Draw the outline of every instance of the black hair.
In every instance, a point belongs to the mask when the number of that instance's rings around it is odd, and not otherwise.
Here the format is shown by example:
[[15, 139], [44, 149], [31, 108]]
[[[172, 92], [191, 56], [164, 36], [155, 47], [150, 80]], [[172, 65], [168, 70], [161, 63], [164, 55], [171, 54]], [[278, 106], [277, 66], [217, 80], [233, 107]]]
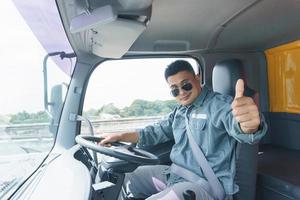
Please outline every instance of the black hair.
[[188, 62], [184, 60], [179, 60], [175, 61], [168, 65], [166, 69], [165, 70], [164, 76], [167, 81], [168, 77], [176, 74], [179, 72], [183, 71], [187, 71], [191, 72], [195, 77], [195, 73], [193, 68], [191, 64]]

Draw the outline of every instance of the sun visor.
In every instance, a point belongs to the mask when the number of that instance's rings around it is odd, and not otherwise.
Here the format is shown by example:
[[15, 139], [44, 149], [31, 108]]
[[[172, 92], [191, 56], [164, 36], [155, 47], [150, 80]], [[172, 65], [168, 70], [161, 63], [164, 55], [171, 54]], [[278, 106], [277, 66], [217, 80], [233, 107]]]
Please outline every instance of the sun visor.
[[[152, 11], [152, 0], [113, 0], [110, 5], [101, 5], [95, 8], [94, 3], [76, 4], [76, 9], [70, 18], [69, 31], [77, 38], [77, 47], [85, 52], [92, 53], [98, 56], [108, 58], [119, 58], [126, 54], [127, 52], [136, 40], [145, 30], [147, 25], [150, 20]], [[81, 40], [78, 42], [79, 37]]]
[[120, 7], [119, 9], [124, 11], [127, 10], [127, 11], [132, 10], [143, 10], [149, 8], [152, 4], [153, 0], [117, 0], [118, 4], [119, 2]]
[[102, 7], [94, 9], [95, 10], [89, 11], [87, 10], [86, 12], [80, 15], [73, 18], [72, 19], [70, 25], [70, 31], [71, 33], [75, 33], [83, 31], [90, 29], [109, 23], [117, 19], [117, 14], [113, 7], [109, 5], [107, 5]]
[[91, 39], [92, 43], [91, 47], [92, 53], [98, 56], [109, 58], [119, 58], [123, 56], [129, 49], [135, 41], [143, 32], [146, 28], [145, 23], [137, 21], [124, 19], [116, 19], [115, 21], [105, 24], [93, 29], [92, 37]]

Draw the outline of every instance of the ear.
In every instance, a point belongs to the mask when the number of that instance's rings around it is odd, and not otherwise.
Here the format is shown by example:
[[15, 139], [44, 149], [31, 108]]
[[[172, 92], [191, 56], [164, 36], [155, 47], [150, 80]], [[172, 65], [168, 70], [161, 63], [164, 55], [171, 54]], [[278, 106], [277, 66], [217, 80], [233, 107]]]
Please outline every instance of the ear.
[[166, 79], [167, 84], [170, 86], [169, 77]]
[[196, 80], [200, 82], [201, 84], [201, 78], [200, 74], [196, 74], [198, 75], [195, 75]]

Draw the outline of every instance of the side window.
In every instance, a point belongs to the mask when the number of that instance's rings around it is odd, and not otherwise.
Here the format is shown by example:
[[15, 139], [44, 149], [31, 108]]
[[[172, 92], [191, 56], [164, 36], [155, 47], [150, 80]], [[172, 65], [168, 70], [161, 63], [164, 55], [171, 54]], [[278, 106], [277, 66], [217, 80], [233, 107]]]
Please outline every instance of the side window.
[[[46, 1], [47, 5], [37, 4], [22, 4], [22, 2], [4, 1], [0, 1], [0, 23], [6, 28], [1, 31], [0, 44], [0, 123], [0, 199], [7, 199], [40, 165], [49, 153], [53, 145], [61, 109], [66, 94], [64, 91], [67, 89], [73, 69], [74, 58], [66, 59], [62, 60], [60, 56], [49, 57], [47, 64], [47, 76], [43, 71], [43, 63], [45, 55], [52, 52], [49, 47], [55, 47], [57, 51], [73, 52], [68, 48], [68, 39], [64, 40], [65, 35], [60, 35], [64, 29], [55, 29], [61, 24], [57, 10], [50, 10], [55, 8], [55, 1], [51, 7], [51, 2]], [[54, 34], [56, 39], [60, 41], [61, 49], [52, 38]], [[51, 26], [52, 31], [48, 31], [45, 27], [49, 27], [50, 22], [56, 26]], [[45, 101], [45, 88], [48, 88], [48, 97]], [[44, 87], [44, 78], [47, 79], [47, 87]], [[50, 114], [56, 114], [56, 121]], [[32, 17], [32, 13], [39, 17]], [[53, 108], [55, 104], [59, 108]], [[48, 111], [44, 110], [47, 106]], [[66, 44], [62, 43], [66, 40]], [[40, 16], [38, 12], [42, 13]]]
[[[132, 59], [107, 61], [99, 65], [92, 74], [89, 81], [84, 104], [83, 115], [91, 120], [94, 128], [94, 133], [114, 133], [135, 130], [157, 121], [163, 116], [172, 111], [177, 104], [173, 97], [170, 94], [170, 90], [168, 85], [164, 78], [164, 71], [167, 65], [176, 60], [180, 59], [184, 59], [190, 62], [198, 72], [198, 64], [193, 58], [150, 58], [148, 59]], [[81, 134], [90, 134], [84, 122], [81, 130]]]

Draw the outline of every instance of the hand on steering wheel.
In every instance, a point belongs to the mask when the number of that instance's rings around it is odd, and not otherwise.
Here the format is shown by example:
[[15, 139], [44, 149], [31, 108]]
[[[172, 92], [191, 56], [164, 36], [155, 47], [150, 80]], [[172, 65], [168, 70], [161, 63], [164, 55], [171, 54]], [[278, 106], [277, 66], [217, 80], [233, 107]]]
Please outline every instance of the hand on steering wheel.
[[123, 160], [133, 163], [136, 163], [142, 165], [154, 165], [159, 163], [159, 161], [158, 157], [144, 150], [133, 147], [129, 145], [118, 142], [109, 142], [109, 144], [113, 147], [110, 147], [98, 145], [95, 143], [99, 143], [103, 138], [100, 136], [77, 135], [75, 139], [77, 143], [84, 147], [88, 148], [97, 152], [103, 154], [117, 158]]

